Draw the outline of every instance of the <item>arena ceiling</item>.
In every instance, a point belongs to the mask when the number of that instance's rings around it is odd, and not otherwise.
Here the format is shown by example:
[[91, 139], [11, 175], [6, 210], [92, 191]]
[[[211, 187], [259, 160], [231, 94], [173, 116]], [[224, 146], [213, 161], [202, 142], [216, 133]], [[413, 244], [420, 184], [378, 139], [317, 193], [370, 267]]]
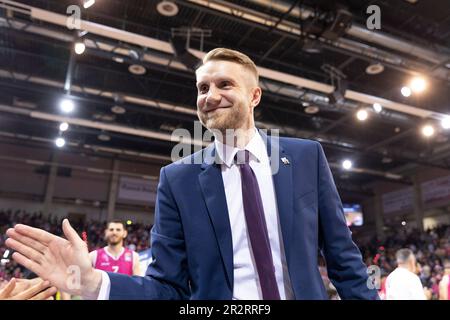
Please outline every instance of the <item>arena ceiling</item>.
[[[178, 127], [194, 131], [196, 91], [194, 74], [190, 67], [202, 53], [219, 46], [237, 49], [249, 55], [264, 71], [261, 75], [263, 99], [256, 113], [257, 126], [263, 128], [280, 128], [282, 135], [319, 140], [323, 145], [342, 196], [352, 201], [371, 195], [374, 183], [383, 180], [411, 183], [408, 173], [420, 167], [450, 168], [449, 130], [442, 129], [440, 122], [450, 111], [450, 7], [447, 0], [345, 1], [269, 1], [265, 0], [225, 1], [220, 0], [144, 1], [97, 0], [89, 9], [82, 8], [85, 1], [51, 0], [18, 1], [0, 0], [0, 141], [55, 149], [54, 140], [61, 135], [66, 139], [66, 149], [115, 157], [131, 157], [145, 161], [168, 158], [176, 142], [170, 141], [171, 132]], [[405, 97], [399, 91], [417, 74], [426, 79], [427, 87], [424, 92]], [[78, 5], [81, 9], [81, 30], [70, 30], [66, 25], [69, 5]], [[371, 14], [366, 11], [371, 4], [379, 7], [381, 15], [381, 30], [368, 30], [366, 23]], [[63, 114], [59, 107], [64, 98], [70, 98], [76, 109], [70, 114]], [[420, 132], [424, 124], [433, 124], [436, 133], [427, 139]], [[369, 119], [359, 122], [354, 115], [361, 109], [368, 110]], [[85, 44], [85, 51], [79, 55], [74, 52], [74, 44], [80, 41]], [[341, 162], [347, 158], [353, 161], [353, 168], [348, 171], [341, 168]], [[372, 111], [372, 102], [379, 102], [384, 109], [379, 113]], [[69, 130], [61, 134], [59, 126], [65, 119], [69, 124]], [[373, 75], [367, 71], [372, 70], [382, 71]]]

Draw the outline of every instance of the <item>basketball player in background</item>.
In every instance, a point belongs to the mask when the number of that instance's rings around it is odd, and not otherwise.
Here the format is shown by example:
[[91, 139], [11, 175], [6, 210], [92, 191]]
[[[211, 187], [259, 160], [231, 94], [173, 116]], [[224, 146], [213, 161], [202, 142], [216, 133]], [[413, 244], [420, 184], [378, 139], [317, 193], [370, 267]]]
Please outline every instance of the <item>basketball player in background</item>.
[[439, 300], [450, 300], [450, 260], [446, 259], [444, 262], [444, 266], [445, 270], [444, 271], [444, 275], [442, 279], [439, 283]]
[[119, 221], [112, 221], [107, 224], [104, 236], [107, 246], [89, 253], [92, 264], [95, 269], [104, 270], [104, 271], [131, 275], [141, 275], [140, 272], [139, 256], [136, 252], [124, 247], [124, 241], [127, 236], [127, 231], [123, 222]]

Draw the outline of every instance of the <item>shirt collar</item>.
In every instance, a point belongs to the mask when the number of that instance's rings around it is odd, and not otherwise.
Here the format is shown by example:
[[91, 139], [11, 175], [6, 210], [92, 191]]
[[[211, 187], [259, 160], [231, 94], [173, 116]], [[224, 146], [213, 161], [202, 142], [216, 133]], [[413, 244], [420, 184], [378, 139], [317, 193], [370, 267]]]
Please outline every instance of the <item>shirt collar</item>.
[[[268, 157], [267, 154], [266, 146], [260, 134], [255, 127], [255, 133], [244, 149], [249, 151], [251, 155], [251, 159], [255, 159], [259, 162], [266, 161], [264, 160]], [[231, 167], [233, 163], [234, 158], [237, 152], [242, 149], [225, 144], [224, 144], [217, 139], [214, 140], [215, 148], [218, 155], [222, 163], [224, 163], [227, 167]]]

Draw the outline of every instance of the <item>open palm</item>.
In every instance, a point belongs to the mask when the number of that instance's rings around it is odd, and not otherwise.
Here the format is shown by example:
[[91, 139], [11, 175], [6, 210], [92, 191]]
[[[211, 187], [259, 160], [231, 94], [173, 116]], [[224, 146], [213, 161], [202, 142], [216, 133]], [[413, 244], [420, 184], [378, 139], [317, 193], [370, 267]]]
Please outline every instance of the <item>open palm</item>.
[[76, 295], [82, 295], [82, 289], [81, 285], [87, 281], [93, 276], [94, 270], [91, 264], [88, 252], [87, 246], [70, 225], [66, 218], [63, 222], [63, 230], [67, 240], [63, 238], [56, 236], [43, 230], [24, 225], [19, 224], [7, 231], [8, 238], [5, 243], [11, 248], [16, 251], [13, 255], [13, 259], [35, 273], [43, 279], [47, 280], [54, 286], [63, 291]]

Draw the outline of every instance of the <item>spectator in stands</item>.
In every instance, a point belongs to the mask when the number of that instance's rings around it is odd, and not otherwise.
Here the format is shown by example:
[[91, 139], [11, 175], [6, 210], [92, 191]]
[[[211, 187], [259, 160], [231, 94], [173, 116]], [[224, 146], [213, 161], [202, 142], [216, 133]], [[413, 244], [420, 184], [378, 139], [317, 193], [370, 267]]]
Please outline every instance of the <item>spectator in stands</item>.
[[398, 267], [386, 278], [386, 300], [426, 300], [424, 289], [419, 278], [416, 274], [417, 269], [416, 259], [411, 249], [399, 249], [396, 254], [396, 258]]

